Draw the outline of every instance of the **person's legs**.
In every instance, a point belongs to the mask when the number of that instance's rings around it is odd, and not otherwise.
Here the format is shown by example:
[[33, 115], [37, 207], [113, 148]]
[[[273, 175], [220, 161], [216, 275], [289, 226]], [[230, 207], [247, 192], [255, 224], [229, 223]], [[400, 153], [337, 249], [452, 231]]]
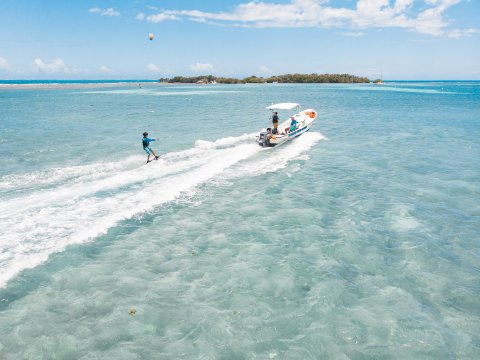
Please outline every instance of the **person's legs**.
[[156, 161], [159, 157], [160, 156], [157, 156], [155, 152], [152, 150], [151, 151], [151, 152], [155, 158]]
[[147, 154], [148, 155], [147, 158], [147, 163], [151, 162], [150, 161], [150, 154], [152, 150], [150, 148], [146, 147], [145, 146], [144, 150]]

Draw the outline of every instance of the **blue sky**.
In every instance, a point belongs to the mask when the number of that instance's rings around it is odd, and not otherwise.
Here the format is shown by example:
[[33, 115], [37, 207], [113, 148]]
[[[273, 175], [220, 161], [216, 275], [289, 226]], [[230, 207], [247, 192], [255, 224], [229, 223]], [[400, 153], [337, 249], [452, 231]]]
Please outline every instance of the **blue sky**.
[[[252, 75], [265, 76], [288, 73], [348, 73], [375, 79], [383, 73], [383, 79], [480, 79], [480, 0], [274, 0], [254, 1], [246, 0], [180, 1], [158, 0], [76, 1], [54, 0], [0, 0], [0, 79], [155, 79], [177, 75], [209, 75], [241, 77]], [[150, 32], [156, 36], [152, 42], [147, 38]]]

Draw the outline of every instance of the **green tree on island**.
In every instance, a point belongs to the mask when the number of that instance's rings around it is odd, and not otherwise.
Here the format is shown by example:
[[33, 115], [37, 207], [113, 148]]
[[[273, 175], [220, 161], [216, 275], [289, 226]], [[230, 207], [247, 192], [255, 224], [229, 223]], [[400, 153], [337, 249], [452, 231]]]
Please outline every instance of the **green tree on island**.
[[211, 75], [207, 75], [191, 77], [176, 76], [172, 78], [163, 78], [159, 79], [160, 82], [177, 83], [210, 83], [214, 82], [224, 84], [253, 83], [271, 83], [275, 82], [280, 83], [370, 83], [369, 79], [365, 77], [360, 77], [348, 74], [319, 74], [314, 73], [310, 74], [287, 74], [268, 77], [269, 78], [258, 77], [254, 75], [241, 79], [218, 77]]

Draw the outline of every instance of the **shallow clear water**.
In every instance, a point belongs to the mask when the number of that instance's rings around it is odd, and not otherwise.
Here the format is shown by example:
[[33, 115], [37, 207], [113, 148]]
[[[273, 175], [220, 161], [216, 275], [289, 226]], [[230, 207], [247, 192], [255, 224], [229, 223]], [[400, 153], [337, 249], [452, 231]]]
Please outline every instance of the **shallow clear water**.
[[[0, 358], [105, 359], [189, 358], [194, 359], [357, 359], [386, 358], [472, 359], [480, 357], [480, 256], [478, 236], [480, 227], [480, 82], [440, 83], [391, 83], [384, 85], [237, 85], [193, 86], [127, 85], [111, 88], [0, 90]], [[310, 132], [279, 148], [262, 149], [253, 143], [253, 133], [269, 124], [266, 105], [292, 101], [317, 110], [320, 116]], [[140, 139], [144, 130], [161, 140], [153, 146], [163, 158], [146, 166]]]

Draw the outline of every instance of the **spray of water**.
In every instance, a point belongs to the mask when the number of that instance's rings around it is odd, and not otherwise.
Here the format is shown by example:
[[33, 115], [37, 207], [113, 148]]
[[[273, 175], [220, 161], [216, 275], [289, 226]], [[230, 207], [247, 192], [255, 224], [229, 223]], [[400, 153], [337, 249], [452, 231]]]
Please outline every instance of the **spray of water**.
[[81, 166], [60, 168], [18, 176], [12, 175], [0, 178], [0, 194], [4, 194], [6, 200], [0, 203], [0, 227], [3, 231], [0, 246], [0, 288], [6, 285], [7, 281], [24, 269], [32, 268], [47, 260], [50, 254], [62, 251], [69, 245], [91, 241], [121, 221], [152, 210], [181, 196], [193, 196], [199, 186], [211, 181], [257, 175], [287, 167], [290, 160], [300, 157], [317, 142], [323, 138], [320, 133], [309, 133], [277, 149], [263, 149], [252, 142], [253, 134], [246, 134], [242, 136], [221, 138], [213, 142], [198, 140], [194, 147], [180, 152], [168, 153], [162, 159], [147, 165], [143, 165], [144, 157], [132, 157], [113, 163], [99, 163]]

